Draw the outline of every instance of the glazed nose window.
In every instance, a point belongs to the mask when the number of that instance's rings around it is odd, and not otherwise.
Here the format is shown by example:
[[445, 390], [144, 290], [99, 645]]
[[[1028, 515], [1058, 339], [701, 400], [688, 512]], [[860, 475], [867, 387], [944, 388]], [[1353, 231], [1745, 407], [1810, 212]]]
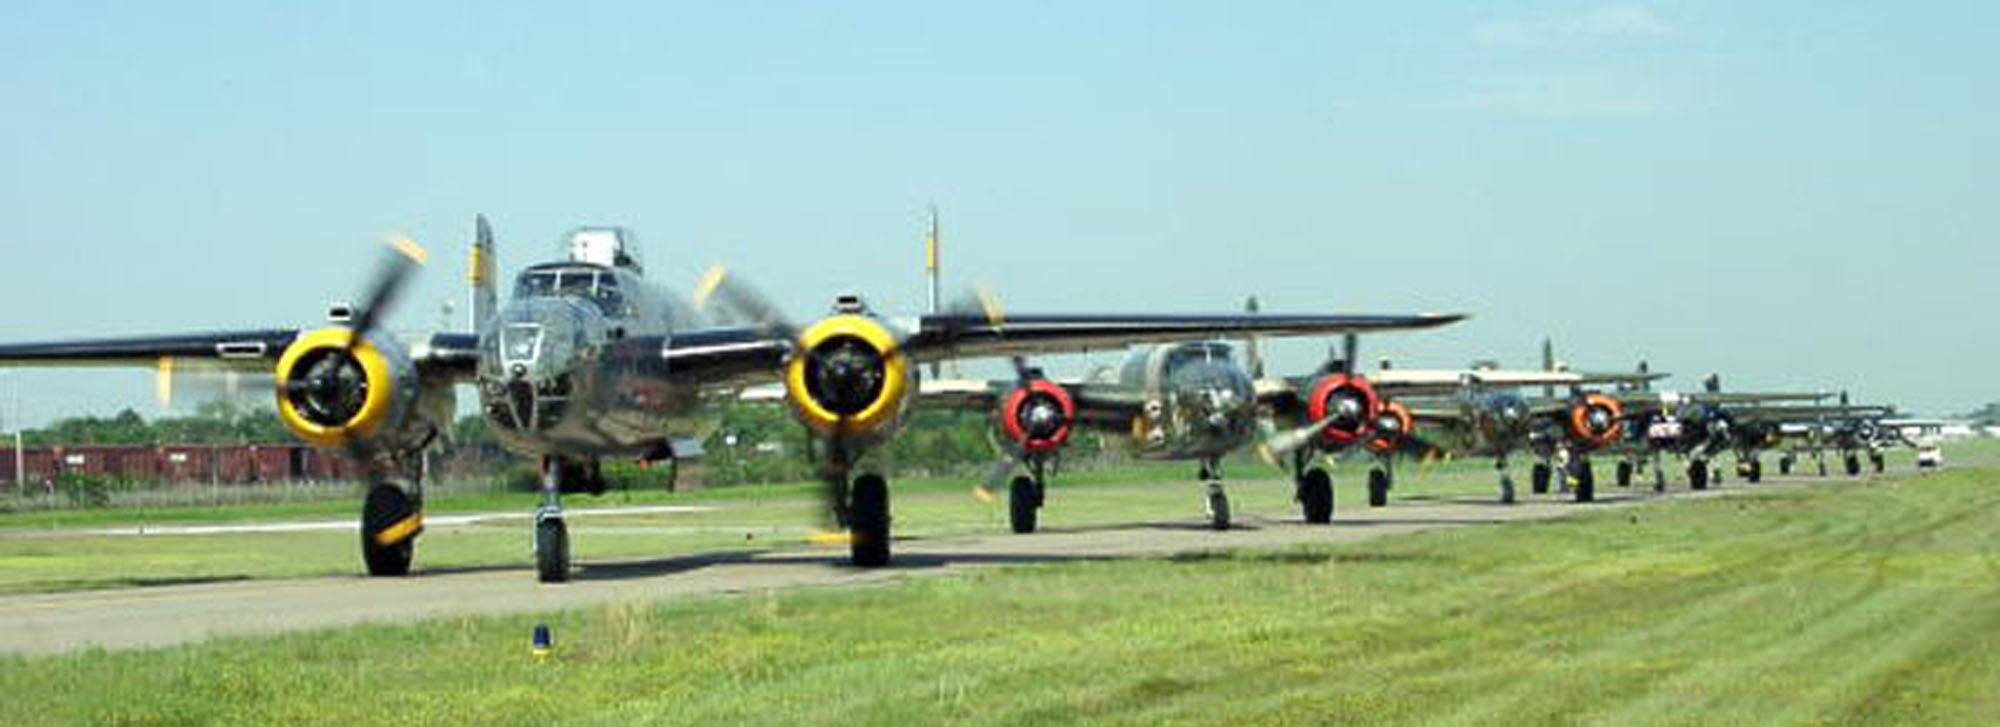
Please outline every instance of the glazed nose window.
[[502, 331], [501, 347], [504, 361], [508, 363], [532, 363], [537, 355], [542, 335], [542, 327], [536, 324], [516, 324], [505, 327]]

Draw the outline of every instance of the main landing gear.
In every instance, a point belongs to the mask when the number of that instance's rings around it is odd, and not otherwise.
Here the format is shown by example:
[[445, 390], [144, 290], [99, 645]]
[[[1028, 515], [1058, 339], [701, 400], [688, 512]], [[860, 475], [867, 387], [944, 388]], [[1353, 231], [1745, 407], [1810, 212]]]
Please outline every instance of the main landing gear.
[[1386, 459], [1381, 466], [1369, 469], [1368, 482], [1369, 506], [1374, 507], [1385, 507], [1388, 503], [1388, 496], [1393, 483], [1393, 468]]
[[1531, 468], [1531, 492], [1537, 495], [1548, 494], [1553, 473], [1553, 469], [1548, 460], [1544, 459], [1535, 463]]
[[387, 480], [379, 481], [370, 488], [365, 497], [361, 517], [361, 552], [368, 574], [372, 576], [402, 576], [408, 574], [414, 556], [415, 540], [422, 529], [420, 478], [409, 489]]
[[1230, 529], [1230, 504], [1222, 480], [1222, 467], [1220, 458], [1205, 458], [1200, 466], [1199, 477], [1205, 483], [1206, 493], [1206, 507], [1211, 529], [1220, 531]]
[[1688, 461], [1687, 472], [1690, 488], [1698, 491], [1708, 489], [1710, 469], [1706, 460], [1696, 458]]
[[1760, 459], [1754, 456], [1737, 460], [1736, 468], [1737, 475], [1748, 483], [1755, 484], [1760, 482], [1762, 473]]
[[1515, 485], [1507, 469], [1507, 459], [1503, 456], [1495, 459], [1495, 469], [1498, 476], [1499, 500], [1500, 504], [1514, 504], [1517, 498]]
[[1618, 488], [1629, 488], [1632, 483], [1637, 466], [1629, 459], [1620, 459], [1615, 466], [1615, 480]]
[[1858, 476], [1861, 472], [1862, 467], [1859, 456], [1853, 453], [1847, 453], [1844, 458], [1844, 465], [1846, 473], [1849, 477]]
[[1567, 467], [1569, 480], [1573, 482], [1574, 501], [1580, 503], [1594, 502], [1594, 468], [1588, 457], [1578, 454], [1570, 457]]
[[1045, 500], [1045, 463], [1038, 459], [1032, 459], [1027, 464], [1030, 474], [1018, 475], [1012, 479], [1009, 490], [1009, 506], [1010, 524], [1013, 532], [1023, 534], [1035, 532], [1038, 526], [1038, 512]]

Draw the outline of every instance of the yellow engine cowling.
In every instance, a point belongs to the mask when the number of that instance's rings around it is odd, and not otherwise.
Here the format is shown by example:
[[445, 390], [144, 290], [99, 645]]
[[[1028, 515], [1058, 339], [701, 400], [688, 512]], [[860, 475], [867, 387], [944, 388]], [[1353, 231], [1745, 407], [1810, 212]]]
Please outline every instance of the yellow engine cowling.
[[420, 446], [431, 434], [416, 415], [419, 390], [417, 370], [404, 346], [392, 340], [370, 337], [354, 343], [351, 329], [335, 327], [303, 332], [283, 353], [275, 368], [277, 412], [284, 426], [306, 443], [323, 448], [361, 448], [376, 451], [400, 451]]
[[786, 366], [784, 381], [787, 399], [796, 416], [820, 437], [838, 438], [850, 448], [884, 440], [902, 424], [915, 388], [912, 370], [895, 334], [874, 318], [848, 314], [828, 317], [806, 329], [800, 337], [799, 347]]

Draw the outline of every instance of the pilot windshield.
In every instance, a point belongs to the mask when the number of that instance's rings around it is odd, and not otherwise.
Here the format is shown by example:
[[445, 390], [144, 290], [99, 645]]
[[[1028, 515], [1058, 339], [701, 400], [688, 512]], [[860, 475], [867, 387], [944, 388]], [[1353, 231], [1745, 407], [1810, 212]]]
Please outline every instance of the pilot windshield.
[[515, 298], [565, 297], [588, 301], [610, 316], [625, 316], [625, 297], [620, 293], [617, 275], [593, 269], [562, 269], [558, 270], [529, 270], [519, 277], [515, 293]]

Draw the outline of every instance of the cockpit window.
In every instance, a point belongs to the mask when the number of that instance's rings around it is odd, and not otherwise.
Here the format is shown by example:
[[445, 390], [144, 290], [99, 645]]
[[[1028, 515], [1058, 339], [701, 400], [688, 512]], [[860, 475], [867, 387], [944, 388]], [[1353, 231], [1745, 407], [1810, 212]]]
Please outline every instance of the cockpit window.
[[515, 298], [562, 297], [581, 299], [591, 302], [609, 316], [626, 316], [626, 300], [620, 290], [617, 275], [595, 269], [575, 268], [576, 269], [532, 270], [525, 272], [519, 277], [515, 293]]

